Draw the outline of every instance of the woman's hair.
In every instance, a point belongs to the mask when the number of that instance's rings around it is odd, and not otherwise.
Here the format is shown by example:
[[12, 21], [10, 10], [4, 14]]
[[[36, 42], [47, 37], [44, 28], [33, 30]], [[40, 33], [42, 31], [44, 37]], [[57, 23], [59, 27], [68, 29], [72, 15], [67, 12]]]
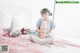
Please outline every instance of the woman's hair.
[[43, 14], [49, 13], [50, 17], [52, 14], [47, 8], [44, 8], [43, 10], [42, 8], [41, 15], [45, 15]]

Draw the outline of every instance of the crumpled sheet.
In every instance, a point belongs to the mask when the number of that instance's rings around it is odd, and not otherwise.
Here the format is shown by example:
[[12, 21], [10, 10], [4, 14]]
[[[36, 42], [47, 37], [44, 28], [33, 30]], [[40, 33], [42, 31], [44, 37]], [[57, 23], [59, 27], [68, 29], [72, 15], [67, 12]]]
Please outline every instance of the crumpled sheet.
[[10, 37], [2, 36], [1, 34], [5, 34], [6, 33], [2, 30], [0, 30], [0, 45], [2, 44], [6, 45], [6, 43], [9, 47], [9, 49], [8, 53], [51, 53], [50, 50], [51, 52], [51, 47], [53, 46], [53, 51], [54, 49], [54, 47], [60, 47], [67, 48], [65, 47], [70, 46], [80, 48], [80, 46], [72, 43], [72, 42], [65, 40], [57, 38], [54, 38], [53, 43], [54, 41], [54, 45], [46, 45], [42, 45], [32, 42], [31, 42], [28, 40], [29, 36], [30, 35], [21, 35], [18, 37]]

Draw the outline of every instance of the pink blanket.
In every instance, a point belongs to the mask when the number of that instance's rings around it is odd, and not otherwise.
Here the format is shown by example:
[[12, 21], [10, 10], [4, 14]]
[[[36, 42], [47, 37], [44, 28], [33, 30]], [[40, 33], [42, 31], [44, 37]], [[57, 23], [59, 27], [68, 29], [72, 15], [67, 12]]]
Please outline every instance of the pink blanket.
[[[52, 46], [56, 47], [54, 46], [60, 47], [64, 47], [62, 48], [68, 47], [66, 45], [80, 48], [80, 46], [78, 45], [73, 44], [70, 42], [66, 40], [55, 38], [54, 41], [54, 45], [41, 45], [36, 43], [30, 42], [28, 39], [28, 35], [21, 35], [18, 37], [7, 37], [0, 35], [0, 45], [4, 44], [5, 46], [7, 44], [9, 46], [9, 50], [8, 53], [49, 53], [50, 49], [51, 46]], [[4, 33], [1, 29], [0, 33], [1, 32], [0, 34]]]

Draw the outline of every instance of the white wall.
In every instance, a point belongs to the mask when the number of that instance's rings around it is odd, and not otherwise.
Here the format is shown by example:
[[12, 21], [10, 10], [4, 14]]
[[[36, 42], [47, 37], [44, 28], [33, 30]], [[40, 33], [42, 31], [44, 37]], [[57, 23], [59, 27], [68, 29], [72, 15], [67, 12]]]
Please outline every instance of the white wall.
[[69, 32], [64, 34], [65, 35], [69, 33], [74, 34], [71, 36], [78, 36], [78, 34], [80, 38], [80, 4], [56, 4], [55, 17], [56, 28], [55, 31], [57, 32], [58, 31], [62, 33], [67, 32]]

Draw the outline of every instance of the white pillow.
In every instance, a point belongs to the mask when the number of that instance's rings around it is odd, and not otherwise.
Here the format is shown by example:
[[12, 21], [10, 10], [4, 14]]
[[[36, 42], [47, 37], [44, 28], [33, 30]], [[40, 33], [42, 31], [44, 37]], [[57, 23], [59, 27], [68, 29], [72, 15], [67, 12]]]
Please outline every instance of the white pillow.
[[29, 27], [30, 25], [30, 18], [27, 13], [25, 17], [24, 15], [13, 16], [12, 20], [13, 24], [12, 27], [13, 31], [22, 29], [23, 28], [31, 28]]
[[11, 26], [11, 17], [7, 15], [0, 11], [0, 28], [10, 28]]
[[21, 9], [22, 8], [19, 9], [18, 7], [18, 12], [16, 9], [15, 13], [16, 12], [15, 16], [14, 13], [12, 17], [13, 27], [12, 25], [13, 31], [22, 29], [23, 28], [30, 28], [30, 24], [31, 20], [30, 22], [31, 15], [31, 11], [28, 10], [23, 8]]
[[[1, 25], [0, 24], [1, 28], [3, 26], [7, 27], [6, 26], [8, 27], [6, 28], [10, 27], [14, 30], [12, 31], [18, 30], [16, 29], [20, 29], [24, 27], [29, 28], [30, 26], [30, 21], [31, 15], [31, 11], [27, 9], [22, 7], [17, 7], [19, 6], [15, 7], [17, 6], [2, 6], [4, 7], [0, 7], [0, 10], [6, 14], [8, 14], [6, 15], [0, 16], [1, 17], [2, 17], [0, 20], [1, 20], [5, 21], [3, 22], [0, 21], [0, 22], [5, 24]], [[8, 16], [9, 14], [10, 18], [8, 18]], [[11, 26], [11, 25], [12, 25], [13, 26]]]

